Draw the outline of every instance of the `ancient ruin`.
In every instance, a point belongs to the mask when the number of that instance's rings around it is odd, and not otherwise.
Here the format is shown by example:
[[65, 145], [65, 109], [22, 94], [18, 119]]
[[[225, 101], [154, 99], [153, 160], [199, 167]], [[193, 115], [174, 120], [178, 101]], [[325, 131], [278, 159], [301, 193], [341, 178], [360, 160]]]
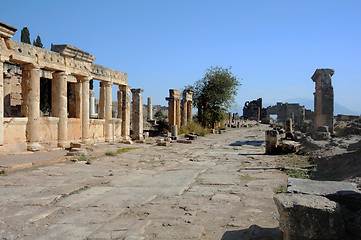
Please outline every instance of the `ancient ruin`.
[[246, 120], [253, 120], [258, 122], [261, 120], [262, 102], [262, 98], [257, 98], [259, 99], [248, 102], [250, 101], [245, 102], [245, 104], [243, 110], [243, 118]]
[[287, 103], [277, 102], [277, 104], [276, 105], [267, 107], [266, 111], [268, 119], [270, 115], [277, 115], [277, 122], [280, 122], [285, 123], [288, 118], [292, 119], [293, 123], [297, 124], [301, 124], [306, 120], [312, 120], [312, 111], [308, 110], [303, 106], [301, 106], [297, 103]]
[[187, 125], [188, 122], [192, 121], [193, 113], [192, 114], [193, 106], [193, 91], [189, 90], [184, 90], [183, 93], [183, 98], [181, 102], [182, 106], [181, 107], [181, 125]]
[[143, 98], [141, 94], [144, 90], [142, 89], [131, 89], [132, 93], [132, 100], [133, 98], [132, 105], [132, 139], [135, 140], [142, 140], [143, 138]]
[[[0, 65], [1, 73], [0, 98], [2, 102], [5, 96], [5, 105], [0, 101], [0, 144], [6, 146], [6, 150], [24, 148], [33, 151], [39, 150], [45, 146], [52, 146], [67, 147], [73, 141], [89, 142], [106, 141], [113, 139], [113, 129], [122, 129], [122, 135], [115, 136], [118, 140], [129, 137], [129, 121], [127, 117], [130, 113], [127, 85], [127, 74], [110, 69], [93, 63], [95, 57], [84, 51], [69, 45], [54, 45], [50, 51], [27, 44], [15, 41], [10, 39], [17, 29], [4, 23], [0, 23]], [[91, 96], [89, 89], [89, 83], [92, 79], [101, 81], [101, 110], [99, 115], [100, 119], [89, 119], [89, 100]], [[51, 80], [52, 97], [51, 104], [51, 112], [49, 117], [41, 116], [40, 109], [40, 83], [46, 79]], [[113, 85], [118, 85], [123, 94], [121, 118], [112, 119], [111, 104], [112, 100], [111, 91]], [[7, 87], [4, 95], [4, 81], [7, 85], [16, 85], [16, 91], [11, 93]], [[68, 99], [67, 89], [70, 89], [73, 100]], [[20, 106], [20, 115], [12, 115], [16, 110]], [[4, 112], [7, 113], [4, 118]]]
[[334, 69], [317, 69], [311, 78], [315, 82], [314, 105], [314, 130], [315, 134], [319, 132], [319, 127], [327, 127], [331, 135], [334, 131], [334, 94], [331, 79], [334, 73]]

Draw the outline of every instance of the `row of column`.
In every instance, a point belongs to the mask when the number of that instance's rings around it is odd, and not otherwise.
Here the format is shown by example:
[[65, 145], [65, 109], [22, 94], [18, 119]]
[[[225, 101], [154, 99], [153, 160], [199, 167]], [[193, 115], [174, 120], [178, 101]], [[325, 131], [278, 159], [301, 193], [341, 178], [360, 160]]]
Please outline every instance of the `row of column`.
[[172, 130], [172, 126], [176, 125], [179, 127], [182, 125], [187, 125], [188, 122], [192, 121], [192, 117], [193, 115], [192, 111], [193, 107], [193, 100], [192, 102], [193, 95], [193, 91], [189, 90], [187, 90], [183, 91], [183, 98], [181, 102], [180, 98], [180, 94], [179, 90], [171, 89], [169, 91], [169, 97], [165, 98], [168, 102], [168, 114], [169, 128], [170, 132]]
[[[41, 66], [34, 64], [24, 64], [21, 66], [22, 72], [22, 97], [23, 101], [21, 109], [22, 115], [28, 118], [26, 129], [27, 149], [31, 151], [39, 150], [43, 147], [39, 144], [40, 136], [40, 76]], [[52, 116], [59, 118], [58, 127], [58, 147], [65, 147], [68, 145], [67, 132], [68, 121], [67, 96], [67, 85], [69, 74], [65, 72], [53, 72], [52, 89]], [[77, 76], [78, 83], [75, 88], [75, 99], [73, 99], [75, 105], [74, 112], [74, 116], [82, 118], [82, 142], [87, 143], [89, 140], [89, 81], [93, 78], [85, 76]], [[119, 85], [118, 100], [120, 95], [121, 101], [118, 101], [118, 117], [122, 119], [122, 134], [123, 139], [129, 139], [130, 127], [130, 86]], [[112, 117], [112, 83], [108, 82], [102, 82], [101, 96], [104, 100], [103, 103], [104, 109], [102, 118], [105, 118], [105, 141], [112, 141], [112, 128], [113, 124]], [[0, 56], [0, 145], [4, 145], [4, 98], [3, 85], [4, 81], [3, 76], [3, 66], [4, 62], [10, 60]], [[121, 110], [119, 112], [119, 105]]]

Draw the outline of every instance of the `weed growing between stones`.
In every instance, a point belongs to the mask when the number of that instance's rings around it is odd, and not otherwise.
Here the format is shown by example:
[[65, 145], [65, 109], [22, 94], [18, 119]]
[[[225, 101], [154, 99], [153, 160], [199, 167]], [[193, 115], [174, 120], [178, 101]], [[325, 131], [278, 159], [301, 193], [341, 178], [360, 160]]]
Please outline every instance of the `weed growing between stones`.
[[286, 193], [287, 189], [287, 185], [286, 184], [282, 184], [280, 185], [276, 188], [273, 189], [274, 193], [278, 194], [281, 193]]
[[88, 156], [87, 156], [83, 154], [81, 155], [76, 159], [79, 161], [88, 161], [89, 160]]
[[0, 173], [0, 175], [5, 175], [6, 174], [5, 170], [1, 170]]
[[250, 180], [252, 177], [248, 174], [244, 174], [244, 175], [240, 177], [240, 180]]
[[133, 149], [139, 149], [136, 147], [128, 147], [130, 148], [125, 148], [117, 149], [117, 153], [119, 154], [127, 152]]
[[110, 156], [116, 156], [117, 154], [117, 152], [109, 151], [105, 153], [105, 155]]
[[193, 132], [191, 133], [196, 133], [201, 135], [202, 136], [206, 136], [204, 135], [208, 134], [208, 130], [204, 128], [199, 124], [192, 121], [188, 123], [184, 126], [181, 126], [179, 130], [179, 134], [187, 134]]

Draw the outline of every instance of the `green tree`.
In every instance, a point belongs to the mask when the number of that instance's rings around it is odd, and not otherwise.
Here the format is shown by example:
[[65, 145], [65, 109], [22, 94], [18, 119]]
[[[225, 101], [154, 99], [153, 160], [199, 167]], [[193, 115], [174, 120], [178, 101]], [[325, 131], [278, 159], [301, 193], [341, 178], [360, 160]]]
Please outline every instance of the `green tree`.
[[37, 36], [36, 40], [33, 40], [33, 45], [37, 47], [43, 48], [43, 44], [42, 44], [40, 36]]
[[31, 44], [30, 39], [30, 33], [27, 27], [24, 27], [21, 31], [21, 42]]
[[237, 77], [231, 71], [231, 67], [225, 69], [217, 66], [218, 67], [211, 67], [207, 69], [203, 78], [199, 80], [192, 86], [186, 86], [185, 89], [189, 89], [194, 91], [193, 99], [194, 103], [198, 110], [198, 114], [197, 117], [199, 122], [205, 127], [215, 127], [215, 123], [223, 120], [225, 116], [225, 112], [230, 109], [235, 102], [235, 97], [237, 93], [238, 86], [241, 85]]

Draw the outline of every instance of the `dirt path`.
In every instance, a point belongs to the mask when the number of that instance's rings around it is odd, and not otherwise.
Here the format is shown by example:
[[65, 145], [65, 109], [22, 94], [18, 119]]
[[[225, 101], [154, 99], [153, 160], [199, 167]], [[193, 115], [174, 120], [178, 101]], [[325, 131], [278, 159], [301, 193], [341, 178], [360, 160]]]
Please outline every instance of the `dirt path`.
[[[0, 176], [0, 236], [4, 239], [170, 239], [238, 239], [251, 225], [255, 224], [263, 228], [278, 228], [277, 210], [272, 198], [274, 194], [273, 189], [286, 182], [287, 175], [275, 169], [275, 156], [264, 156], [264, 133], [266, 125], [252, 128], [232, 129], [221, 135], [210, 135], [196, 139], [193, 144], [174, 143], [169, 147], [161, 147], [154, 144], [137, 144], [131, 146], [140, 148], [112, 157], [104, 157], [93, 160], [89, 166], [85, 162], [61, 163], [29, 171], [12, 173], [6, 176]], [[118, 147], [129, 147], [124, 144]]]

